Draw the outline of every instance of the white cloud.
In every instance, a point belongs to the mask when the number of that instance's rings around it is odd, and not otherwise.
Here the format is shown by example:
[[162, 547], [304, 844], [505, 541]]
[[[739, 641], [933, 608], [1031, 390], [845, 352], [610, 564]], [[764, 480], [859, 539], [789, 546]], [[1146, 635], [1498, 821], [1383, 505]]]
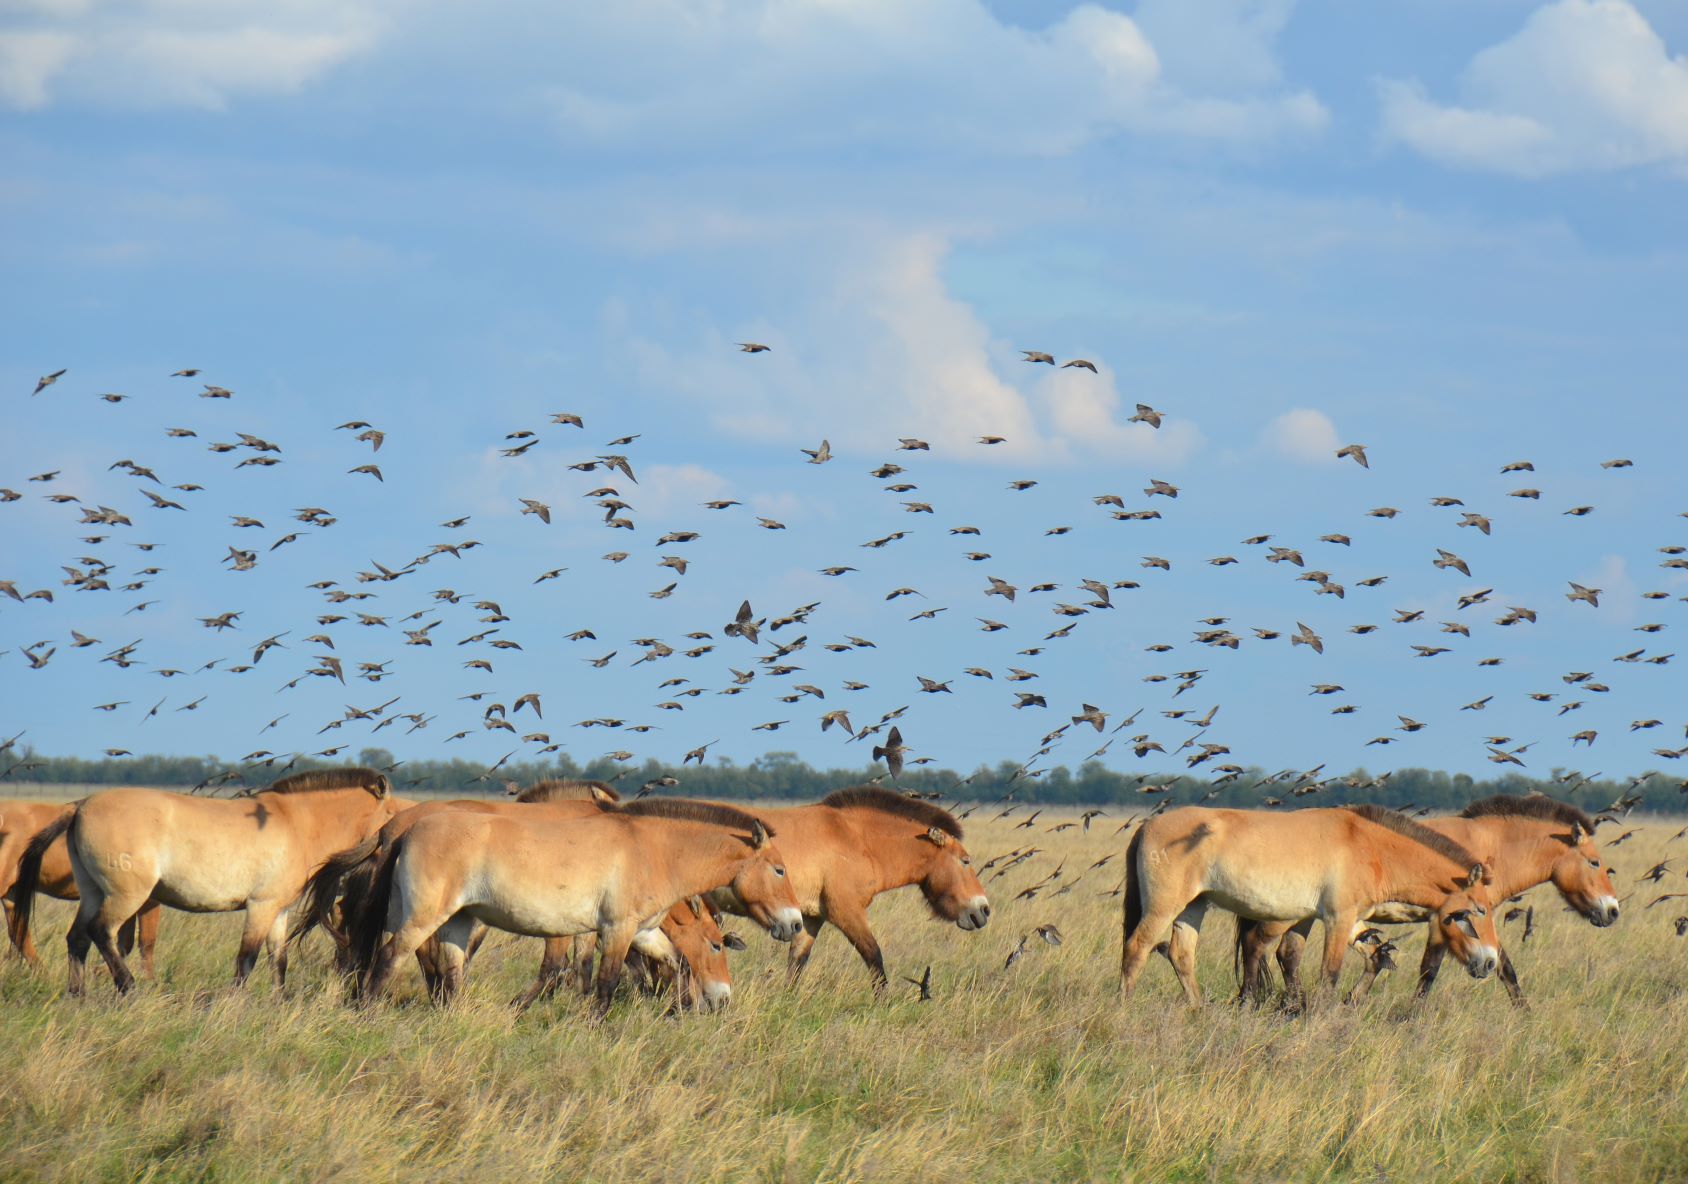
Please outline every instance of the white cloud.
[[1559, 0], [1535, 10], [1515, 36], [1476, 55], [1461, 76], [1459, 104], [1439, 104], [1416, 82], [1387, 80], [1380, 83], [1385, 134], [1444, 164], [1535, 177], [1580, 170], [1608, 170], [1651, 164], [1669, 164], [1688, 175], [1688, 59], [1670, 55], [1663, 40], [1627, 0]]
[[[984, 463], [1099, 456], [1179, 464], [1204, 442], [1193, 424], [1171, 419], [1159, 431], [1123, 421], [1112, 373], [1100, 362], [1098, 373], [1027, 366], [1009, 343], [996, 340], [972, 307], [949, 291], [942, 273], [950, 245], [940, 234], [925, 232], [897, 236], [845, 235], [833, 255], [792, 257], [792, 284], [777, 333], [754, 324], [732, 334], [712, 326], [701, 332], [696, 350], [677, 351], [637, 333], [619, 310], [611, 321], [634, 336], [627, 350], [649, 389], [711, 408], [714, 426], [740, 438], [813, 447], [826, 436], [838, 452], [880, 453], [905, 435], [926, 439], [935, 454]], [[745, 355], [722, 345], [751, 339], [772, 346], [769, 353]], [[975, 439], [988, 435], [1006, 438], [1000, 446], [980, 447]], [[1032, 399], [999, 366], [1019, 382], [1041, 384]]]
[[25, 26], [0, 32], [0, 102], [16, 108], [37, 108], [63, 97], [121, 106], [192, 106], [217, 110], [239, 95], [292, 94], [351, 57], [371, 50], [384, 23], [382, 11], [403, 0], [360, 3], [307, 0], [259, 3], [254, 0], [173, 0], [53, 2], [26, 4]]
[[1336, 459], [1334, 453], [1342, 446], [1332, 420], [1323, 413], [1309, 408], [1296, 408], [1274, 419], [1265, 429], [1263, 440], [1268, 447], [1287, 457], [1309, 463], [1331, 463]]
[[666, 515], [678, 511], [694, 511], [705, 501], [731, 497], [730, 483], [726, 477], [701, 465], [685, 463], [677, 465], [656, 464], [634, 468], [639, 477], [639, 485], [626, 500], [634, 501], [638, 510], [652, 514]]

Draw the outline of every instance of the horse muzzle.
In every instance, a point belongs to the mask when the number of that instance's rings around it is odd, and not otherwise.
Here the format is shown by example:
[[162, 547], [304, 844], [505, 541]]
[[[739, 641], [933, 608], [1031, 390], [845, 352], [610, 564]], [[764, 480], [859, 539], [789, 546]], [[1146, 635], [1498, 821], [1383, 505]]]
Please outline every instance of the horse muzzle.
[[796, 909], [781, 909], [776, 911], [768, 924], [768, 932], [774, 940], [784, 942], [793, 940], [802, 927], [802, 913]]
[[701, 994], [703, 1009], [708, 1012], [717, 1012], [725, 1009], [730, 1002], [732, 991], [729, 983], [721, 982], [711, 982], [704, 984]]
[[968, 906], [962, 910], [956, 921], [957, 926], [964, 931], [976, 931], [984, 928], [988, 922], [991, 912], [990, 906], [985, 898], [981, 896], [970, 902]]
[[1498, 964], [1498, 954], [1492, 947], [1478, 946], [1466, 961], [1466, 968], [1472, 978], [1481, 980], [1487, 978], [1496, 971]]
[[1591, 904], [1585, 914], [1590, 923], [1596, 927], [1603, 928], [1612, 926], [1617, 922], [1620, 912], [1619, 905], [1616, 899], [1611, 897], [1601, 897]]

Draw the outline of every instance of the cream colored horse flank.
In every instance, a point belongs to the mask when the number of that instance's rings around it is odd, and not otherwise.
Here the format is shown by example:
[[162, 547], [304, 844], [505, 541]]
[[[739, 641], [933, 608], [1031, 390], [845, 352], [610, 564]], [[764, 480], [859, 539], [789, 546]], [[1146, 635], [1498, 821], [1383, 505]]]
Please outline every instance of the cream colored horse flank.
[[1127, 996], [1156, 944], [1171, 927], [1170, 958], [1190, 1003], [1202, 1002], [1195, 974], [1195, 945], [1202, 918], [1212, 905], [1252, 919], [1296, 922], [1311, 916], [1324, 922], [1326, 935], [1324, 977], [1334, 987], [1355, 921], [1383, 901], [1401, 901], [1431, 910], [1441, 934], [1474, 977], [1484, 977], [1496, 968], [1498, 943], [1485, 867], [1455, 843], [1388, 809], [1369, 807], [1300, 810], [1288, 813], [1184, 807], [1147, 820], [1132, 837], [1127, 852], [1121, 985]]
[[771, 830], [752, 814], [717, 804], [659, 798], [569, 819], [445, 811], [421, 820], [386, 851], [372, 891], [349, 923], [353, 952], [366, 976], [365, 994], [380, 995], [400, 960], [437, 933], [441, 944], [444, 1001], [458, 992], [471, 932], [476, 921], [519, 934], [552, 938], [596, 933], [602, 957], [597, 976], [597, 1013], [607, 1011], [632, 941], [643, 930], [655, 930], [675, 901], [729, 884], [776, 940], [790, 940], [802, 920]]
[[[243, 983], [266, 944], [274, 957], [278, 983], [285, 980], [287, 910], [299, 896], [308, 878], [331, 854], [363, 840], [389, 819], [395, 806], [388, 777], [369, 769], [349, 768], [297, 774], [242, 799], [214, 799], [148, 789], [122, 789], [96, 794], [78, 804], [67, 825], [68, 850], [82, 903], [67, 938], [70, 962], [70, 994], [80, 994], [89, 943], [100, 948], [119, 991], [127, 993], [134, 979], [112, 939], [117, 929], [150, 901], [193, 912], [246, 911], [246, 921], [235, 964], [235, 983]], [[36, 885], [27, 867], [22, 877], [26, 908]]]
[[[869, 968], [876, 992], [885, 989], [886, 976], [881, 948], [868, 922], [868, 907], [879, 894], [909, 885], [918, 885], [934, 915], [968, 932], [984, 928], [992, 912], [985, 891], [973, 870], [959, 822], [947, 810], [876, 786], [861, 786], [836, 791], [818, 803], [799, 807], [758, 809], [777, 831], [804, 917], [804, 929], [793, 942], [788, 961], [788, 977], [794, 982], [807, 964], [816, 936], [829, 921], [844, 934]], [[743, 913], [742, 906], [723, 890], [712, 897], [726, 911]]]
[[[1541, 795], [1498, 795], [1469, 804], [1459, 816], [1425, 819], [1424, 825], [1463, 847], [1491, 871], [1490, 895], [1497, 901], [1509, 899], [1545, 883], [1552, 883], [1568, 906], [1598, 928], [1608, 927], [1618, 920], [1619, 906], [1607, 867], [1593, 839], [1595, 820], [1576, 806]], [[1263, 992], [1263, 961], [1273, 942], [1282, 937], [1277, 953], [1287, 989], [1295, 991], [1307, 926], [1276, 922], [1239, 922], [1238, 935], [1244, 997], [1258, 999]], [[1447, 948], [1432, 924], [1418, 978], [1417, 994], [1429, 992]], [[1424, 910], [1389, 903], [1362, 918], [1362, 923], [1408, 923], [1426, 920]], [[1497, 974], [1515, 1004], [1523, 1005], [1525, 999], [1509, 956], [1502, 949]], [[1375, 978], [1375, 967], [1369, 967], [1361, 991]]]
[[[43, 831], [59, 823], [55, 837], [46, 841], [38, 857], [40, 861], [35, 890], [60, 900], [73, 901], [79, 899], [63, 831], [75, 806], [35, 801], [0, 801], [0, 902], [4, 906], [8, 935], [13, 948], [29, 962], [36, 963], [37, 955], [27, 917], [20, 919], [17, 907], [19, 873], [31, 843]], [[126, 956], [132, 946], [138, 945], [145, 975], [152, 977], [160, 907], [148, 904], [133, 920], [121, 926], [117, 940], [120, 949]]]

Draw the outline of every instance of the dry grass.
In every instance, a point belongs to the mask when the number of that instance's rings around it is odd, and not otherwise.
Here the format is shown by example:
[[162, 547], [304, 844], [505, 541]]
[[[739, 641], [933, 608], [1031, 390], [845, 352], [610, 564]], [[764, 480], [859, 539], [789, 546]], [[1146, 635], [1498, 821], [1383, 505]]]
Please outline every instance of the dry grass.
[[[1688, 941], [1672, 934], [1675, 901], [1644, 911], [1656, 891], [1643, 884], [1616, 930], [1596, 931], [1536, 890], [1537, 937], [1515, 955], [1533, 1010], [1514, 1013], [1497, 983], [1476, 984], [1450, 968], [1425, 1007], [1409, 1007], [1407, 974], [1394, 976], [1367, 1005], [1294, 1019], [1232, 1007], [1226, 920], [1211, 919], [1201, 967], [1212, 1004], [1197, 1012], [1178, 1004], [1170, 968], [1157, 959], [1129, 1007], [1116, 997], [1119, 915], [1117, 860], [1063, 895], [1011, 900], [1065, 857], [1068, 879], [1122, 844], [1104, 819], [1090, 835], [1045, 833], [1046, 813], [1035, 832], [978, 824], [969, 843], [980, 860], [1035, 838], [1050, 854], [990, 883], [997, 914], [983, 935], [934, 923], [912, 889], [882, 900], [873, 913], [894, 976], [932, 965], [936, 1000], [922, 1006], [906, 985], [875, 1004], [859, 961], [835, 932], [823, 933], [806, 981], [793, 993], [782, 986], [783, 949], [756, 933], [735, 961], [735, 1004], [724, 1016], [667, 1019], [654, 1001], [624, 996], [603, 1026], [591, 1027], [573, 998], [516, 1017], [505, 1005], [537, 965], [537, 942], [491, 941], [473, 968], [468, 1001], [447, 1012], [426, 1005], [409, 975], [395, 1005], [355, 1011], [340, 1001], [319, 944], [306, 947], [285, 998], [261, 975], [245, 993], [228, 988], [238, 919], [167, 914], [160, 938], [160, 978], [119, 1003], [102, 972], [85, 1003], [62, 999], [64, 904], [42, 908], [43, 970], [0, 966], [0, 1177], [69, 1180], [508, 1178], [626, 1181], [1366, 1179], [1657, 1180], [1688, 1177]], [[1612, 855], [1626, 882], [1688, 841], [1665, 845], [1676, 826], [1654, 821]], [[1051, 921], [1066, 935], [1059, 949], [1038, 942], [1006, 973], [1002, 961], [1021, 935]], [[1403, 934], [1411, 964], [1421, 939]]]

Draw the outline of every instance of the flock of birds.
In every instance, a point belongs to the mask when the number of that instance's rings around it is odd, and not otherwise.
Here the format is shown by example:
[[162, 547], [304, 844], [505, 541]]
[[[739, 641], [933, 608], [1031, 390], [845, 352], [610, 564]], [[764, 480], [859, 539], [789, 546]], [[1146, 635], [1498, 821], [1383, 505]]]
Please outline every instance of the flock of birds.
[[[305, 586], [313, 598], [293, 619], [256, 623], [242, 604], [196, 618], [216, 638], [241, 638], [237, 650], [201, 663], [139, 637], [99, 638], [81, 616], [93, 608], [109, 623], [171, 602], [166, 577], [204, 579], [163, 559], [147, 528], [162, 515], [185, 515], [243, 541], [215, 545], [216, 565], [231, 573], [261, 572], [278, 552], [348, 524], [328, 505], [298, 505], [280, 530], [243, 505], [255, 473], [285, 465], [294, 446], [223, 426], [239, 397], [189, 366], [169, 376], [183, 387], [145, 398], [177, 409], [206, 399], [219, 409], [109, 462], [128, 486], [115, 507], [65, 485], [60, 468], [16, 475], [0, 487], [0, 508], [33, 496], [64, 509], [64, 552], [0, 577], [0, 610], [6, 610], [16, 711], [27, 702], [29, 674], [66, 661], [79, 663], [78, 685], [114, 689], [87, 705], [95, 719], [141, 725], [165, 712], [198, 711], [214, 678], [263, 675], [291, 661], [279, 693], [314, 683], [386, 682], [405, 651], [455, 645], [468, 686], [452, 707], [421, 706], [409, 691], [283, 727], [291, 711], [253, 722], [257, 744], [225, 779], [273, 779], [305, 757], [334, 760], [351, 745], [350, 728], [375, 736], [392, 727], [444, 745], [482, 733], [505, 733], [519, 742], [482, 774], [490, 780], [511, 760], [560, 752], [544, 713], [556, 701], [603, 703], [580, 673], [625, 666], [649, 675], [649, 700], [617, 706], [572, 725], [621, 738], [601, 755], [634, 768], [639, 740], [704, 696], [747, 696], [777, 718], [744, 720], [748, 733], [769, 734], [803, 719], [867, 747], [895, 782], [905, 765], [931, 762], [904, 738], [919, 732], [911, 701], [878, 713], [854, 706], [876, 652], [919, 660], [920, 634], [870, 640], [854, 622], [829, 620], [823, 600], [777, 608], [754, 595], [716, 618], [699, 608], [683, 635], [601, 638], [590, 624], [564, 633], [565, 646], [598, 645], [551, 685], [485, 689], [505, 659], [538, 640], [532, 632], [519, 639], [502, 594], [419, 589], [421, 573], [445, 558], [466, 563], [485, 543], [469, 535], [470, 512], [439, 522], [440, 540], [405, 560], [325, 573]], [[932, 558], [934, 535], [958, 545], [957, 563], [981, 565], [974, 605], [933, 604], [912, 584], [881, 589], [884, 602], [923, 600], [905, 630], [950, 612], [984, 633], [1024, 637], [1026, 624], [992, 608], [1047, 603], [1052, 622], [1002, 661], [920, 673], [891, 692], [899, 697], [954, 695], [963, 680], [1008, 684], [1010, 712], [1047, 711], [1063, 717], [1017, 767], [1014, 778], [1038, 779], [1063, 743], [1088, 733], [1100, 744], [1083, 759], [1129, 755], [1213, 778], [1214, 792], [1249, 777], [1268, 808], [1316, 793], [1338, 779], [1322, 765], [1256, 776], [1217, 732], [1221, 707], [1158, 709], [1176, 736], [1154, 727], [1140, 706], [1128, 712], [1063, 699], [1035, 667], [1048, 648], [1093, 629], [1147, 578], [1170, 578], [1172, 559], [1144, 553], [1130, 575], [1062, 581], [996, 575], [984, 524], [958, 521], [921, 533], [941, 508], [921, 492], [915, 459], [932, 451], [928, 440], [903, 436], [867, 476], [898, 501], [910, 524], [852, 546], [859, 559], [817, 569], [828, 580], [877, 578], [867, 559], [901, 546], [879, 569]], [[597, 563], [650, 564], [633, 540], [652, 538], [662, 582], [646, 594], [655, 602], [683, 596], [688, 570], [709, 560], [703, 522], [650, 528], [638, 518], [637, 432], [555, 465], [577, 475], [612, 544]], [[1187, 639], [1169, 637], [1143, 647], [1155, 659], [1179, 650], [1203, 655], [1142, 679], [1173, 702], [1199, 686], [1221, 654], [1274, 642], [1324, 655], [1331, 625], [1241, 626], [1229, 615], [1195, 618]], [[1402, 626], [1433, 635], [1410, 644], [1416, 657], [1436, 659], [1493, 629], [1532, 628], [1547, 609], [1485, 587], [1463, 587], [1445, 621], [1418, 607], [1345, 627], [1356, 637]], [[1324, 569], [1354, 538], [1332, 530], [1310, 547], [1255, 533], [1207, 566], [1236, 567], [1252, 554], [1336, 605], [1385, 585], [1387, 573], [1348, 578]], [[332, 428], [347, 441], [340, 481], [387, 484], [381, 461], [404, 436], [355, 417]], [[1620, 678], [1594, 669], [1563, 672], [1559, 685], [1528, 694], [1555, 721], [1613, 695]], [[1179, 485], [1152, 477], [1137, 498], [1111, 492], [1092, 495], [1093, 512], [1119, 522], [1153, 522], [1178, 503]], [[496, 445], [501, 461], [587, 435], [584, 416], [558, 410], [545, 429], [513, 428]], [[1505, 515], [1437, 495], [1430, 506], [1457, 514], [1446, 533], [1482, 539], [1505, 527]], [[1688, 756], [1688, 724], [1641, 712], [1627, 730], [1665, 738], [1650, 750], [1662, 762]], [[203, 450], [231, 462], [225, 484], [173, 480], [183, 450]], [[1661, 619], [1634, 628], [1649, 643], [1613, 656], [1614, 670], [1667, 665], [1675, 655], [1649, 649], [1669, 625]], [[30, 397], [129, 403], [131, 394], [72, 391], [63, 368], [41, 377]], [[1522, 769], [1534, 741], [1497, 733], [1483, 738], [1488, 761]], [[263, 739], [305, 724], [337, 741], [309, 752], [265, 748]], [[1606, 590], [1565, 580], [1562, 595], [1573, 611], [1601, 612]], [[552, 524], [556, 497], [519, 496], [511, 507], [518, 520]], [[1471, 581], [1481, 561], [1439, 546], [1427, 564]], [[1428, 724], [1400, 711], [1396, 723], [1365, 743], [1382, 748], [1424, 731]], [[1688, 547], [1664, 539], [1658, 549], [1661, 575], [1677, 581], [1688, 568]], [[18, 733], [1, 739], [0, 780], [29, 772]], [[1023, 350], [1026, 363], [1095, 372], [1092, 361]], [[691, 518], [751, 512], [739, 498], [705, 499]], [[139, 689], [152, 679], [186, 684], [204, 693], [155, 697]], [[1341, 682], [1297, 679], [1298, 695], [1342, 697]], [[1158, 431], [1164, 412], [1140, 403], [1128, 421]], [[1601, 730], [1569, 722], [1570, 747], [1595, 745]], [[825, 439], [798, 460], [814, 467], [838, 462]], [[1368, 447], [1352, 442], [1334, 455], [1369, 470]], [[688, 747], [681, 764], [704, 763], [719, 737]], [[111, 758], [131, 755], [133, 729], [103, 749]], [[1647, 606], [1687, 598], [1656, 588], [1638, 593]], [[1118, 542], [1084, 555], [1089, 563], [1117, 563]], [[369, 548], [388, 546], [386, 519], [370, 523]], [[1516, 459], [1499, 471], [1528, 481], [1535, 465]], [[1366, 519], [1391, 520], [1404, 511], [1387, 504], [1364, 511]], [[532, 576], [530, 588], [563, 579], [567, 565]], [[817, 649], [832, 658], [836, 675], [815, 676]], [[1507, 496], [1537, 502], [1544, 491], [1524, 484]], [[753, 514], [762, 531], [787, 531], [777, 517]], [[63, 577], [42, 583], [39, 567], [56, 559]], [[1161, 792], [1165, 778], [1141, 775], [1141, 793]], [[1459, 711], [1483, 712], [1493, 693], [1469, 699]], [[1600, 774], [1562, 775], [1566, 793]], [[810, 641], [808, 629], [839, 628], [835, 639]], [[1616, 806], [1637, 804], [1647, 773]], [[1609, 472], [1633, 467], [1627, 457], [1599, 462]], [[1041, 482], [1027, 477], [1006, 484], [1022, 494]], [[1339, 700], [1329, 714], [1353, 715], [1360, 706]], [[8, 547], [7, 564], [22, 566], [32, 558]], [[765, 343], [740, 342], [744, 354], [769, 353]], [[999, 447], [1005, 437], [982, 435], [975, 447]], [[1563, 512], [1580, 519], [1595, 509], [1581, 504]], [[1479, 656], [1477, 667], [1500, 666], [1501, 656]], [[575, 580], [574, 593], [590, 598], [591, 583]], [[1042, 531], [1053, 538], [1073, 532], [1064, 524]]]

